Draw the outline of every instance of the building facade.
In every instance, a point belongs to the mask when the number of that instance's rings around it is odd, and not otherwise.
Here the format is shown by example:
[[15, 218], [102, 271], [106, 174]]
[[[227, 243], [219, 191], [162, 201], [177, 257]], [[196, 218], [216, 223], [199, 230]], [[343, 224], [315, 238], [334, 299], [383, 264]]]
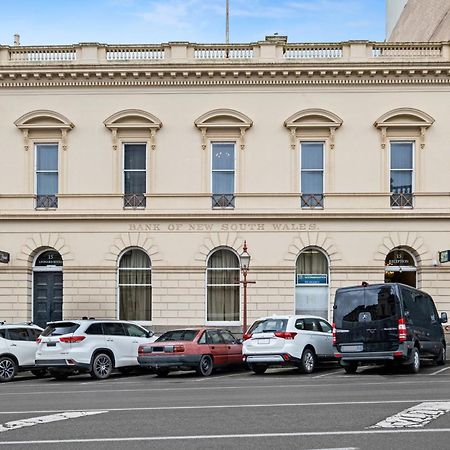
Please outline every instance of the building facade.
[[158, 330], [187, 325], [222, 325], [238, 330], [243, 324], [243, 298], [239, 258], [245, 240], [252, 258], [248, 279], [257, 282], [248, 286], [248, 322], [267, 314], [314, 313], [330, 318], [336, 288], [366, 282], [401, 281], [432, 293], [440, 310], [450, 310], [450, 265], [439, 262], [438, 252], [450, 248], [450, 125], [450, 45], [353, 42], [322, 44], [292, 44], [276, 35], [258, 43], [233, 45], [176, 43], [132, 46], [88, 43], [69, 46], [32, 47], [0, 46], [0, 150], [2, 170], [0, 180], [0, 250], [10, 253], [10, 262], [0, 264], [0, 320], [37, 322], [86, 316], [130, 319], [144, 323]]

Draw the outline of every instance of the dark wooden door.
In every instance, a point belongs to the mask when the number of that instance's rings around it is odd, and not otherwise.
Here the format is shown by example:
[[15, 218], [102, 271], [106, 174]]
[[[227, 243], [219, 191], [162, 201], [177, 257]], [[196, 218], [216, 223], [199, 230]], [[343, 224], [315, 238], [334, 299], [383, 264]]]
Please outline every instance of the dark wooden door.
[[33, 309], [33, 320], [35, 324], [45, 328], [47, 322], [53, 321], [62, 320], [63, 290], [63, 273], [59, 271], [60, 272], [34, 272]]

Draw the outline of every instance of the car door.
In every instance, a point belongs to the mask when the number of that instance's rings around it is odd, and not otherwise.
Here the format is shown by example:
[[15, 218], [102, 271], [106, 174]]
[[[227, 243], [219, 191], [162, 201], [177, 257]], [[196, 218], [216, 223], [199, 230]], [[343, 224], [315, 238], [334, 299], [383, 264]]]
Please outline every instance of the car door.
[[227, 330], [221, 330], [220, 333], [227, 347], [228, 353], [228, 364], [233, 365], [242, 364], [242, 345], [232, 334], [232, 333]]
[[323, 319], [319, 319], [319, 323], [321, 334], [322, 332], [321, 337], [324, 342], [324, 353], [323, 353], [325, 357], [334, 357], [334, 352], [332, 340], [332, 328], [330, 324], [324, 320]]
[[425, 299], [427, 303], [427, 310], [429, 311], [430, 317], [429, 332], [431, 347], [431, 351], [434, 355], [438, 355], [442, 346], [442, 326], [436, 309], [433, 301], [430, 296], [426, 295]]
[[214, 365], [223, 365], [227, 364], [228, 360], [228, 348], [219, 332], [216, 330], [207, 330], [206, 339], [207, 337], [207, 342], [209, 346], [210, 352], [213, 356], [214, 361]]
[[36, 341], [34, 337], [28, 333], [28, 328], [18, 327], [16, 328], [8, 328], [6, 334], [10, 350], [10, 352], [16, 356], [18, 360], [20, 366], [34, 366], [35, 362], [35, 357], [37, 346]]
[[128, 354], [126, 358], [133, 362], [136, 366], [138, 364], [137, 360], [138, 350], [139, 345], [146, 343], [150, 341], [147, 331], [137, 325], [125, 323], [124, 324], [129, 340], [129, 345], [127, 348]]
[[125, 330], [125, 328], [121, 322], [103, 322], [103, 327], [106, 346], [113, 351], [115, 360], [115, 367], [122, 367], [136, 364], [136, 357], [134, 360], [130, 357], [131, 353], [130, 347], [131, 345], [130, 339]]
[[324, 355], [326, 351], [326, 343], [324, 337], [324, 333], [322, 333], [319, 324], [318, 319], [312, 318], [303, 318], [304, 328], [304, 334], [306, 335], [308, 343], [310, 343], [315, 349], [317, 355], [320, 356]]

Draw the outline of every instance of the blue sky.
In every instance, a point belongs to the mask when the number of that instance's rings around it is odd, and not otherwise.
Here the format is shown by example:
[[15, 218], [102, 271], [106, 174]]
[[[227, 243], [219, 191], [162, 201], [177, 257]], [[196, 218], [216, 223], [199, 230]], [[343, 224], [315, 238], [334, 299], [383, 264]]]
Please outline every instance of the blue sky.
[[[186, 41], [202, 43], [225, 42], [225, 0], [0, 0], [0, 44], [12, 44], [14, 33], [20, 33], [22, 45], [55, 44], [65, 44], [83, 42], [123, 43], [157, 43], [173, 41]], [[252, 42], [263, 40], [264, 36], [276, 33], [288, 36], [289, 42], [332, 42], [357, 39], [383, 41], [385, 26], [385, 0], [230, 0], [230, 42]]]

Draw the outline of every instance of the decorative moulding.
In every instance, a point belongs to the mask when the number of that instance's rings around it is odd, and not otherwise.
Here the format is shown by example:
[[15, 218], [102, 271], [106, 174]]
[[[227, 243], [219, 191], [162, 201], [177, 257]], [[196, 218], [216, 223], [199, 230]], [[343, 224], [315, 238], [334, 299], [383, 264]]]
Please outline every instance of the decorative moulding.
[[236, 252], [240, 253], [242, 250], [242, 246], [244, 241], [243, 237], [235, 233], [214, 233], [207, 237], [206, 237], [196, 253], [194, 259], [199, 262], [200, 262], [205, 268], [210, 255], [216, 248], [224, 247], [232, 249]]
[[14, 124], [22, 131], [24, 139], [24, 147], [27, 152], [29, 150], [30, 134], [33, 130], [60, 130], [62, 146], [63, 150], [67, 150], [67, 133], [75, 126], [71, 121], [61, 114], [50, 110], [36, 110], [25, 114], [15, 121]]
[[20, 252], [17, 256], [17, 260], [23, 261], [31, 266], [34, 256], [42, 250], [49, 249], [54, 249], [60, 253], [64, 262], [70, 261], [74, 260], [74, 256], [60, 233], [35, 233], [27, 239]]
[[317, 109], [308, 109], [299, 111], [294, 114], [284, 121], [284, 126], [290, 131], [291, 139], [291, 148], [295, 151], [297, 139], [302, 135], [302, 131], [309, 130], [307, 131], [316, 130], [327, 130], [328, 137], [331, 149], [334, 149], [334, 141], [335, 131], [343, 124], [343, 120], [335, 114], [327, 110]]
[[144, 250], [150, 258], [152, 267], [155, 262], [162, 262], [163, 257], [157, 245], [154, 244], [153, 240], [143, 233], [124, 233], [115, 238], [113, 245], [110, 247], [109, 252], [104, 255], [104, 259], [117, 266], [121, 254], [126, 250], [132, 248], [138, 248]]
[[431, 116], [424, 112], [413, 108], [399, 108], [390, 111], [384, 114], [375, 121], [374, 126], [381, 131], [381, 148], [385, 150], [390, 130], [408, 129], [419, 130], [420, 134], [420, 146], [422, 150], [425, 146], [425, 132], [435, 121]]
[[238, 111], [230, 109], [215, 109], [204, 114], [194, 121], [195, 126], [202, 132], [202, 149], [205, 150], [207, 146], [207, 137], [208, 131], [232, 130], [236, 132], [236, 137], [238, 137], [240, 141], [240, 146], [242, 150], [245, 148], [245, 132], [253, 125], [253, 121], [249, 117]]
[[152, 149], [156, 150], [156, 131], [162, 127], [162, 121], [152, 114], [142, 110], [134, 109], [126, 109], [128, 110], [123, 110], [116, 113], [107, 118], [104, 122], [105, 127], [109, 129], [112, 133], [113, 145], [113, 149], [117, 151], [120, 130], [149, 130], [150, 144]]

